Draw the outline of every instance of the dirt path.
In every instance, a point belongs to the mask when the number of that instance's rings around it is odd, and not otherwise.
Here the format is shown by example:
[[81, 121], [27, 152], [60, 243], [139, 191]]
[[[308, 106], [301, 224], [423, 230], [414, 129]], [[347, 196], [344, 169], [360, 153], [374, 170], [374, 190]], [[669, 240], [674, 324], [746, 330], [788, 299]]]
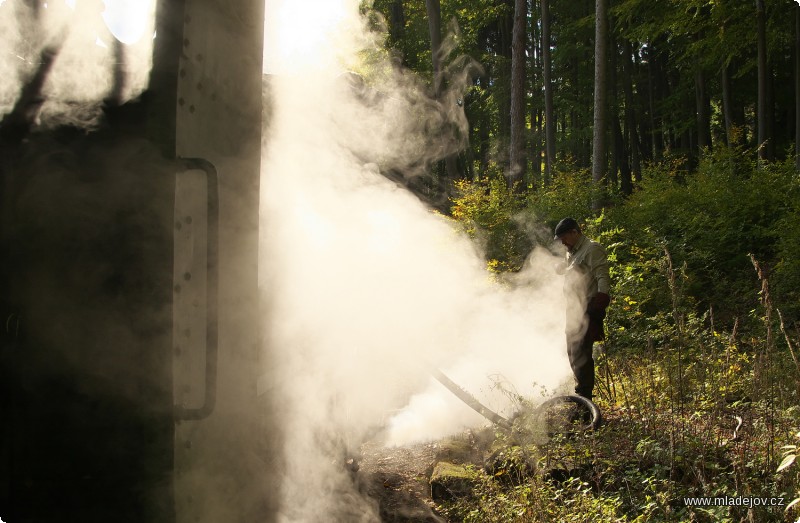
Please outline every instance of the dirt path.
[[438, 444], [433, 442], [403, 447], [383, 447], [375, 443], [365, 443], [361, 449], [362, 453], [356, 477], [360, 490], [379, 503], [382, 523], [434, 523], [446, 523], [445, 519], [436, 513], [431, 498], [429, 479], [438, 449]]

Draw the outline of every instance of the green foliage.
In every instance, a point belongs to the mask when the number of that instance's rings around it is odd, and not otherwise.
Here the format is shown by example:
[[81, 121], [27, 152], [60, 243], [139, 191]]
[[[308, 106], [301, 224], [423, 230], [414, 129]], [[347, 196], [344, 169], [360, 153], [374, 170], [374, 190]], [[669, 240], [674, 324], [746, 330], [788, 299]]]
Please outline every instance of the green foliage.
[[546, 187], [538, 187], [529, 194], [527, 203], [528, 211], [537, 221], [549, 224], [553, 226], [561, 219], [568, 216], [575, 218], [579, 223], [585, 223], [594, 213], [592, 209], [592, 202], [598, 199], [601, 191], [596, 185], [592, 183], [591, 174], [588, 170], [576, 168], [573, 162], [566, 162], [558, 166], [551, 184]]
[[456, 182], [456, 194], [451, 211], [453, 218], [459, 222], [467, 233], [481, 244], [484, 250], [489, 268], [497, 272], [505, 272], [519, 269], [532, 245], [531, 241], [520, 218], [524, 202], [502, 178], [493, 178], [471, 182], [463, 179]]
[[[783, 459], [776, 472], [781, 472], [787, 469], [792, 470], [796, 460], [798, 449], [798, 445], [794, 444], [783, 446]], [[797, 496], [787, 505], [786, 510], [788, 511], [800, 503], [800, 495]], [[795, 466], [794, 468], [795, 472], [795, 484], [800, 483], [797, 477], [798, 473]], [[800, 432], [794, 435], [796, 439], [800, 439]]]
[[[595, 191], [585, 171], [572, 168], [559, 172], [551, 186], [523, 196], [509, 189], [501, 178], [460, 184], [453, 215], [474, 236], [493, 246], [494, 260], [519, 260], [514, 249], [533, 245], [508, 239], [523, 232], [520, 215], [543, 225], [542, 244], [550, 241], [553, 222], [569, 214], [581, 221], [587, 234], [605, 244], [611, 261], [613, 301], [608, 313], [606, 354], [598, 358], [596, 399], [608, 423], [589, 437], [570, 440], [556, 438], [539, 449], [539, 472], [504, 481], [503, 476], [483, 475], [472, 496], [441, 506], [443, 513], [457, 521], [537, 521], [736, 522], [748, 519], [780, 523], [788, 517], [782, 508], [727, 506], [692, 507], [682, 503], [685, 497], [782, 497], [789, 503], [800, 489], [800, 474], [793, 460], [797, 446], [780, 447], [800, 423], [800, 388], [792, 348], [800, 345], [790, 325], [796, 320], [797, 286], [800, 276], [796, 254], [800, 249], [798, 177], [791, 164], [754, 165], [752, 151], [719, 148], [702, 160], [696, 173], [687, 173], [681, 157], [648, 166], [643, 183], [631, 197], [597, 214], [590, 210]], [[543, 472], [557, 466], [569, 472], [564, 480], [554, 481]], [[776, 308], [783, 311], [788, 326], [779, 340]], [[514, 269], [516, 264], [496, 262], [495, 268]], [[762, 269], [759, 277], [748, 254], [752, 254]], [[527, 470], [511, 463], [508, 470]]]
[[686, 264], [687, 292], [703, 307], [713, 306], [724, 320], [742, 316], [748, 311], [742, 306], [757, 287], [749, 255], [779, 269], [775, 274], [776, 287], [784, 298], [795, 292], [787, 282], [796, 282], [799, 275], [795, 257], [788, 255], [800, 239], [800, 229], [790, 229], [797, 217], [798, 179], [792, 167], [786, 164], [772, 164], [762, 169], [757, 169], [750, 152], [737, 149], [717, 148], [714, 154], [703, 159], [696, 173], [687, 174], [679, 170], [679, 161], [669, 161], [648, 167], [640, 189], [623, 205], [609, 212], [609, 222], [628, 232], [629, 258], [634, 259], [641, 250], [653, 250], [654, 241], [668, 248], [678, 266]]

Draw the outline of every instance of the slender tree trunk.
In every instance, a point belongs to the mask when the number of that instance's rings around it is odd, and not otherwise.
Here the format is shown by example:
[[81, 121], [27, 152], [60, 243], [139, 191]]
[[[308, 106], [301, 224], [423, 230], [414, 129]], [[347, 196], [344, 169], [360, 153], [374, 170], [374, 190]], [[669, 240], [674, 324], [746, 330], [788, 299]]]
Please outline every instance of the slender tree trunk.
[[794, 8], [795, 14], [795, 87], [795, 164], [796, 170], [800, 171], [800, 5]]
[[489, 168], [490, 144], [489, 145], [490, 136], [490, 132], [488, 119], [483, 118], [479, 128], [479, 166], [480, 176], [487, 172]]
[[389, 30], [389, 39], [391, 44], [395, 44], [403, 40], [405, 32], [405, 15], [403, 3], [403, 0], [394, 0], [390, 7]]
[[726, 131], [726, 136], [728, 145], [735, 146], [738, 140], [735, 136], [735, 120], [733, 106], [730, 72], [730, 64], [726, 64], [722, 67], [721, 74], [721, 78], [723, 101], [723, 112]]
[[508, 182], [510, 186], [517, 184], [517, 188], [521, 190], [525, 175], [526, 159], [525, 149], [526, 123], [526, 66], [527, 0], [515, 0], [514, 19], [512, 38], [512, 72], [510, 114], [511, 125], [510, 134], [509, 169]]
[[441, 19], [440, 0], [426, 0], [426, 7], [428, 19], [429, 32], [431, 44], [433, 73], [434, 89], [435, 96], [438, 98], [442, 88], [441, 61]]
[[542, 107], [538, 106], [531, 110], [531, 120], [533, 125], [531, 147], [530, 146], [531, 156], [531, 174], [534, 187], [538, 187], [544, 184], [542, 167], [543, 137], [543, 111]]
[[552, 177], [552, 167], [555, 161], [556, 149], [555, 121], [554, 114], [551, 55], [550, 46], [551, 46], [550, 25], [549, 0], [541, 0], [541, 45], [545, 108], [544, 122], [545, 134], [545, 152], [544, 185], [548, 186]]
[[[637, 124], [636, 130], [637, 140], [637, 145], [639, 154], [640, 162], [652, 160], [652, 149], [649, 144], [648, 140], [652, 133], [650, 126], [650, 121], [649, 102], [650, 90], [647, 83], [641, 84], [637, 84], [637, 89], [635, 92], [631, 89], [634, 96], [632, 107], [637, 109], [634, 120]], [[641, 59], [638, 52], [632, 52], [631, 73], [631, 79], [638, 78], [638, 73], [642, 71]], [[634, 170], [633, 175], [637, 181], [641, 181], [641, 169]]]
[[[641, 166], [639, 150], [639, 139], [637, 129], [637, 121], [635, 107], [635, 102], [633, 92], [633, 82], [632, 52], [630, 40], [625, 39], [623, 43], [623, 51], [624, 55], [623, 64], [623, 88], [625, 100], [625, 110], [626, 132], [631, 158], [631, 170], [636, 178], [640, 176]], [[622, 190], [624, 194], [631, 194], [632, 188], [632, 183], [626, 187], [626, 182], [623, 178], [622, 183]]]
[[767, 113], [768, 103], [767, 83], [768, 79], [767, 67], [766, 30], [766, 25], [764, 0], [756, 0], [757, 44], [758, 94], [757, 117], [757, 128], [758, 156], [761, 161], [768, 161], [768, 151], [766, 142], [769, 138], [768, 131], [768, 126], [769, 122]]
[[775, 97], [774, 86], [775, 78], [771, 62], [767, 57], [766, 66], [767, 75], [766, 86], [766, 128], [767, 138], [766, 143], [767, 155], [767, 159], [771, 161], [775, 158], [776, 128], [775, 115], [776, 110], [775, 103]]
[[710, 127], [710, 105], [706, 91], [706, 86], [705, 75], [699, 65], [695, 72], [695, 99], [696, 113], [697, 135], [697, 147], [701, 150], [712, 147]]
[[[444, 85], [444, 80], [442, 72], [441, 57], [441, 29], [440, 0], [426, 0], [426, 5], [431, 43], [434, 90], [434, 95], [437, 100], [440, 98]], [[450, 154], [445, 157], [444, 162], [445, 181], [443, 185], [446, 193], [450, 191], [450, 182], [458, 178], [458, 172], [457, 159], [456, 155]]]
[[[540, 187], [543, 182], [542, 177], [543, 125], [543, 107], [542, 103], [543, 97], [535, 95], [530, 105], [531, 137], [529, 147], [531, 175], [531, 181], [534, 188]], [[537, 73], [543, 70], [540, 24], [534, 18], [537, 11], [536, 0], [531, 0], [530, 8], [531, 16], [531, 37], [530, 42], [533, 61], [533, 66], [530, 72], [530, 85], [537, 86], [543, 79]], [[533, 94], [538, 94], [536, 89], [532, 89]]]
[[616, 153], [618, 160], [619, 180], [611, 179], [612, 185], [615, 189], [618, 181], [621, 192], [626, 195], [632, 194], [632, 175], [625, 143], [623, 131], [618, 118], [613, 118], [613, 129]]
[[[606, 82], [607, 74], [607, 58], [608, 27], [607, 10], [608, 0], [595, 0], [595, 46], [594, 91], [593, 141], [592, 162], [592, 179], [598, 185], [602, 183], [606, 175], [606, 155], [607, 147], [606, 140], [607, 118], [607, 86]], [[593, 206], [598, 209], [603, 203], [599, 201], [594, 201]]]
[[618, 186], [620, 172], [624, 166], [628, 165], [621, 125], [618, 120], [619, 111], [618, 82], [618, 44], [614, 34], [609, 34], [608, 104], [609, 109], [608, 117], [610, 130], [609, 135], [610, 142], [609, 149], [608, 168], [604, 185], [614, 192]]
[[668, 87], [667, 82], [660, 63], [660, 59], [657, 52], [654, 50], [652, 42], [648, 42], [648, 101], [650, 116], [650, 134], [651, 158], [655, 159], [659, 159], [663, 156], [663, 152], [665, 148], [665, 142], [669, 139], [669, 135], [665, 136], [665, 132], [662, 115], [656, 111], [656, 104], [666, 96], [663, 92]]
[[[511, 109], [510, 104], [511, 70], [514, 17], [513, 13], [515, 0], [498, 0], [498, 3], [502, 3], [510, 7], [508, 14], [504, 14], [498, 18], [499, 49], [497, 51], [500, 59], [496, 67], [497, 74], [495, 76], [496, 81], [495, 88], [496, 99], [499, 111], [499, 126], [498, 141], [505, 147], [504, 152], [508, 152], [508, 147], [510, 140], [510, 119]], [[509, 158], [506, 157], [501, 160], [506, 163]]]

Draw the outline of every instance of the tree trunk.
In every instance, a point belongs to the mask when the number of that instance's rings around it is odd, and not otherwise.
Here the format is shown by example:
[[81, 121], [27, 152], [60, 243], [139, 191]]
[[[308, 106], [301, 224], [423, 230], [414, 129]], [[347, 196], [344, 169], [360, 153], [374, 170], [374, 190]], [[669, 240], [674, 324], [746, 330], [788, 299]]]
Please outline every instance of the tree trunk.
[[[531, 183], [534, 188], [540, 187], [543, 183], [542, 176], [543, 124], [543, 112], [542, 97], [535, 96], [536, 92], [534, 88], [534, 95], [530, 106], [531, 132], [528, 151], [530, 157]], [[532, 20], [531, 25], [530, 43], [533, 60], [529, 83], [533, 86], [538, 85], [541, 78], [536, 72], [542, 71], [542, 55], [540, 25], [534, 18], [537, 9], [536, 0], [532, 0], [530, 6]]]
[[795, 92], [795, 166], [796, 170], [800, 171], [800, 5], [794, 8], [795, 14]]
[[764, 0], [756, 0], [757, 46], [758, 95], [757, 116], [757, 135], [758, 157], [760, 161], [767, 161], [769, 158], [766, 143], [769, 139], [768, 130], [769, 121], [767, 113], [768, 107], [768, 102], [767, 83], [768, 79], [767, 64], [766, 22]]
[[767, 57], [766, 66], [766, 130], [767, 138], [766, 143], [767, 155], [767, 159], [771, 161], [775, 158], [776, 131], [775, 112], [776, 112], [774, 87], [775, 77], [772, 67], [771, 61]]
[[[632, 58], [632, 51], [630, 41], [625, 39], [623, 43], [623, 50], [624, 54], [623, 65], [624, 78], [623, 79], [623, 86], [625, 101], [625, 115], [627, 140], [629, 145], [631, 160], [631, 171], [638, 180], [641, 172], [641, 164], [639, 150], [639, 139], [637, 129], [637, 122], [632, 80], [633, 75]], [[628, 195], [632, 193], [625, 190], [632, 191], [632, 184], [626, 187], [626, 182], [623, 178], [622, 183], [622, 190], [624, 194]]]
[[612, 191], [617, 191], [619, 180], [619, 174], [623, 167], [628, 165], [621, 125], [618, 120], [619, 111], [618, 84], [618, 76], [617, 72], [618, 64], [618, 45], [614, 34], [609, 34], [608, 102], [609, 110], [608, 116], [610, 129], [609, 136], [610, 142], [609, 147], [608, 168], [604, 185]]
[[[629, 162], [623, 134], [618, 118], [613, 118], [613, 126], [615, 146], [615, 153], [618, 158], [619, 182], [621, 192], [626, 195], [632, 194], [632, 181], [631, 170]], [[612, 179], [612, 184], [616, 187], [617, 180]]]
[[517, 184], [517, 188], [521, 190], [526, 170], [525, 138], [526, 132], [526, 61], [527, 0], [515, 0], [514, 19], [512, 42], [512, 72], [510, 114], [511, 127], [510, 132], [509, 172], [508, 181], [510, 187]]
[[530, 147], [531, 157], [531, 179], [535, 188], [544, 185], [542, 166], [543, 136], [543, 110], [541, 106], [532, 108], [531, 113], [532, 130]]
[[435, 96], [438, 98], [441, 92], [442, 86], [441, 63], [441, 29], [440, 0], [426, 0], [426, 6], [428, 21], [430, 39], [431, 43], [434, 90]]
[[396, 44], [402, 41], [405, 31], [405, 15], [404, 11], [403, 0], [394, 0], [390, 7], [389, 30], [390, 44]]
[[[592, 163], [592, 178], [595, 184], [601, 184], [605, 178], [606, 172], [606, 156], [607, 102], [606, 98], [607, 92], [606, 80], [607, 76], [607, 43], [608, 39], [607, 0], [595, 0], [595, 47], [594, 92], [593, 140]], [[603, 203], [599, 201], [594, 201], [593, 206], [598, 209]]]
[[697, 143], [700, 153], [704, 149], [712, 147], [710, 127], [710, 105], [706, 91], [706, 86], [705, 75], [699, 65], [695, 72], [695, 99], [696, 113], [697, 135]]
[[665, 76], [659, 62], [658, 53], [654, 50], [652, 42], [648, 42], [648, 101], [650, 116], [650, 135], [651, 159], [661, 159], [665, 146], [665, 141], [670, 138], [664, 135], [663, 121], [661, 116], [656, 110], [657, 103], [667, 95], [662, 95], [662, 91], [659, 87], [665, 88], [667, 83]]
[[[499, 112], [499, 142], [504, 148], [509, 145], [510, 139], [511, 89], [511, 64], [513, 52], [513, 33], [514, 17], [513, 12], [515, 0], [500, 0], [498, 1], [511, 7], [507, 14], [501, 15], [498, 19], [499, 47], [498, 52], [500, 59], [496, 67], [497, 72], [495, 76], [497, 101]], [[508, 158], [504, 158], [500, 161], [507, 162]], [[508, 151], [507, 147], [504, 151]]]
[[723, 101], [723, 111], [727, 142], [731, 146], [735, 145], [740, 142], [735, 135], [737, 132], [735, 129], [735, 119], [734, 115], [732, 93], [730, 71], [730, 64], [726, 64], [722, 67], [721, 78]]
[[556, 149], [555, 122], [554, 113], [551, 56], [550, 17], [548, 0], [541, 0], [541, 47], [545, 108], [544, 122], [545, 134], [545, 154], [544, 177], [544, 185], [548, 186], [552, 176], [552, 167], [555, 161]]
[[[431, 43], [434, 90], [434, 95], [437, 100], [440, 98], [444, 85], [441, 62], [441, 29], [440, 0], [426, 0], [426, 5]], [[456, 155], [450, 154], [444, 158], [444, 170], [446, 179], [442, 185], [445, 193], [449, 193], [451, 186], [451, 181], [457, 179], [459, 175]]]

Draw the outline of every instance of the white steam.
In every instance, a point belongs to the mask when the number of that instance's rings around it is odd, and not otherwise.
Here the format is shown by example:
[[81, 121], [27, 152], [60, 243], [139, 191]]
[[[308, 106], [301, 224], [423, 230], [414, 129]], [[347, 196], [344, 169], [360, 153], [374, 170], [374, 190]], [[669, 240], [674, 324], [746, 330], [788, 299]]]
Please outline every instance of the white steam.
[[[514, 285], [499, 285], [488, 276], [478, 249], [447, 220], [426, 208], [411, 194], [380, 175], [378, 165], [425, 162], [441, 154], [455, 141], [443, 131], [459, 132], [465, 122], [461, 107], [452, 101], [459, 95], [459, 77], [450, 77], [451, 92], [435, 103], [412, 75], [395, 70], [388, 59], [377, 60], [379, 45], [358, 14], [358, 0], [302, 2], [268, 0], [265, 53], [273, 109], [266, 134], [262, 182], [262, 283], [267, 301], [268, 393], [280, 398], [285, 410], [277, 414], [285, 431], [282, 521], [376, 520], [374, 506], [355, 494], [343, 463], [366, 438], [380, 436], [394, 445], [443, 436], [487, 422], [431, 378], [430, 370], [438, 367], [491, 408], [507, 415], [516, 407], [508, 391], [530, 397], [559, 386], [571, 375], [565, 357], [563, 284], [554, 274], [551, 253], [536, 250]], [[323, 6], [331, 10], [314, 25], [308, 16]], [[365, 85], [354, 85], [350, 71], [358, 71]]]
[[[45, 101], [40, 114], [41, 123], [47, 125], [65, 122], [91, 124], [96, 120], [102, 102], [117, 88], [120, 103], [135, 98], [146, 88], [152, 63], [155, 8], [155, 0], [124, 0], [82, 1], [54, 0], [42, 3], [35, 9], [28, 2], [18, 1], [0, 2], [0, 78], [0, 117], [10, 112], [19, 98], [21, 91], [40, 66], [43, 52], [48, 49], [56, 55], [42, 90]], [[120, 86], [115, 86], [115, 78], [123, 80]]]

